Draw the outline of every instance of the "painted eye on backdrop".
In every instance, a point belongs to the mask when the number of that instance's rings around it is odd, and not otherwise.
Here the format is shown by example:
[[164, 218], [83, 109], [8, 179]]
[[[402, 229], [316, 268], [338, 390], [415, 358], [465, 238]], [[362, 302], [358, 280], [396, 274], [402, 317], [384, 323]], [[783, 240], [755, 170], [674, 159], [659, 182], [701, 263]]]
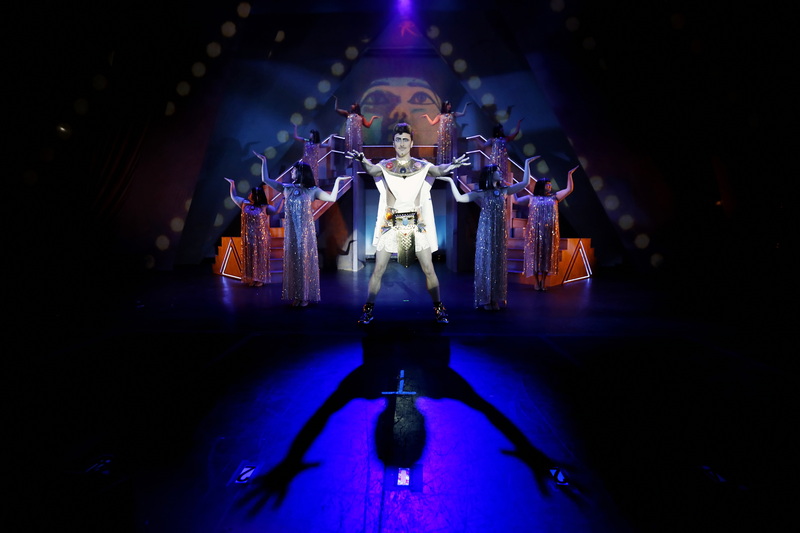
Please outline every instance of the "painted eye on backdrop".
[[422, 106], [423, 105], [435, 105], [436, 103], [433, 97], [429, 93], [421, 91], [418, 91], [412, 95], [408, 102], [410, 104]]
[[400, 102], [400, 98], [398, 95], [382, 90], [375, 90], [365, 95], [362, 100], [361, 105], [365, 107], [372, 106], [395, 106]]

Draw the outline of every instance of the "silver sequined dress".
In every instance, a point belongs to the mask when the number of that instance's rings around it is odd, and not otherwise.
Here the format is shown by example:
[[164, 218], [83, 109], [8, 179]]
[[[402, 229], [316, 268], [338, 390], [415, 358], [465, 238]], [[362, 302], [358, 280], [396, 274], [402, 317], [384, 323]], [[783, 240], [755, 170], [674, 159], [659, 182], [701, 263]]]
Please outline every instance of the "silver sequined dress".
[[322, 178], [319, 175], [319, 161], [320, 145], [316, 143], [308, 141], [304, 141], [304, 152], [302, 161], [310, 166], [314, 177], [318, 180]]
[[499, 302], [505, 302], [507, 298], [507, 234], [505, 210], [506, 200], [505, 194], [499, 190], [485, 192], [481, 200], [481, 208], [476, 237], [474, 297], [475, 308], [486, 305], [492, 301]]
[[445, 113], [440, 115], [439, 126], [437, 137], [437, 164], [450, 164], [457, 156], [457, 128], [454, 113]]
[[524, 259], [524, 276], [529, 277], [538, 272], [545, 272], [551, 275], [557, 274], [559, 258], [560, 232], [558, 216], [558, 202], [555, 195], [549, 196], [534, 196], [530, 197], [528, 220], [525, 232]]
[[305, 300], [311, 302], [320, 302], [320, 293], [319, 264], [316, 232], [312, 209], [312, 199], [303, 188], [285, 187], [284, 192], [285, 198], [284, 213], [284, 250], [282, 296], [282, 300]]
[[243, 283], [251, 284], [255, 282], [270, 283], [270, 271], [269, 267], [270, 255], [270, 227], [269, 220], [270, 216], [266, 211], [266, 206], [255, 206], [245, 202], [242, 206], [241, 219], [241, 235], [243, 262], [242, 266], [241, 279]]
[[504, 137], [496, 137], [491, 139], [491, 146], [490, 157], [491, 163], [497, 165], [502, 177], [504, 181], [511, 182], [510, 176], [508, 176], [508, 169], [509, 161], [508, 156], [507, 139]]
[[362, 116], [358, 114], [352, 113], [347, 116], [345, 127], [345, 146], [347, 151], [361, 151], [363, 144], [363, 134], [362, 129], [363, 125], [362, 120]]

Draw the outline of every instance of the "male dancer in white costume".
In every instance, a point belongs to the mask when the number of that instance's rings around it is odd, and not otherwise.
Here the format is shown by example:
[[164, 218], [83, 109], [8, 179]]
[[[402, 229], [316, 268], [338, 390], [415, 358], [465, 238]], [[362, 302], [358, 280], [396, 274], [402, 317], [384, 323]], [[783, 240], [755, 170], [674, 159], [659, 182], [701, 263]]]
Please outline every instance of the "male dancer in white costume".
[[392, 253], [398, 253], [398, 261], [406, 267], [410, 265], [415, 254], [426, 278], [426, 287], [432, 299], [437, 322], [444, 324], [449, 322], [446, 310], [441, 300], [439, 282], [433, 265], [432, 254], [438, 247], [433, 208], [430, 193], [435, 178], [446, 175], [461, 166], [470, 164], [465, 154], [449, 163], [436, 166], [423, 159], [411, 158], [410, 153], [414, 143], [411, 128], [407, 123], [398, 123], [394, 129], [393, 145], [397, 154], [394, 158], [382, 160], [375, 164], [365, 158], [363, 152], [350, 151], [345, 155], [361, 162], [364, 168], [375, 180], [380, 196], [375, 233], [373, 243], [376, 247], [375, 267], [369, 281], [367, 300], [363, 307], [358, 323], [369, 324], [373, 319], [374, 303], [381, 286], [381, 282]]

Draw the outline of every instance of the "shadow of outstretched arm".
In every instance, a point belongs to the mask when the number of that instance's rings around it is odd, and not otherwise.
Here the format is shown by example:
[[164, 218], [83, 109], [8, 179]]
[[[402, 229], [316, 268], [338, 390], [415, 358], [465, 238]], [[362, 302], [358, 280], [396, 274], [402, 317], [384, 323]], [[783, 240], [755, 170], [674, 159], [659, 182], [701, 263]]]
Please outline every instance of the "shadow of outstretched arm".
[[320, 462], [304, 463], [303, 458], [313, 443], [321, 433], [330, 417], [358, 395], [363, 379], [359, 368], [345, 378], [336, 389], [307, 421], [294, 439], [286, 456], [267, 473], [257, 476], [251, 481], [248, 490], [237, 502], [238, 507], [252, 506], [247, 514], [252, 516], [258, 513], [260, 509], [271, 502], [273, 508], [279, 507], [287, 496], [290, 484], [296, 476], [305, 470], [319, 466]]
[[567, 466], [554, 460], [532, 444], [520, 429], [504, 414], [492, 404], [479, 395], [465, 379], [453, 370], [448, 368], [441, 376], [439, 381], [445, 387], [440, 391], [442, 395], [460, 401], [471, 408], [484, 414], [492, 425], [496, 427], [515, 447], [511, 450], [502, 450], [503, 454], [518, 458], [530, 469], [539, 488], [545, 495], [549, 495], [553, 478], [551, 470], [556, 467], [562, 468]]

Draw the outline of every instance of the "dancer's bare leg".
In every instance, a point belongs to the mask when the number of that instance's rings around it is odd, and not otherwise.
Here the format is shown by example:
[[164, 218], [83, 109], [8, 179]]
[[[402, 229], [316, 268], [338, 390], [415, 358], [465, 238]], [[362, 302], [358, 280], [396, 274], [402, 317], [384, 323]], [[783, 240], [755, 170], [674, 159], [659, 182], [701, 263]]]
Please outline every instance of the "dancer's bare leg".
[[443, 324], [449, 323], [448, 314], [441, 300], [439, 281], [433, 266], [431, 249], [426, 249], [416, 253], [419, 262], [426, 279], [426, 287], [432, 299], [437, 322]]
[[368, 294], [366, 302], [369, 303], [374, 303], [379, 292], [380, 291], [382, 278], [385, 272], [391, 256], [391, 252], [385, 251], [376, 251], [375, 258], [375, 266], [368, 285]]
[[432, 254], [429, 248], [416, 253], [416, 255], [426, 279], [426, 287], [434, 303], [441, 302], [439, 281], [434, 268], [432, 260]]

